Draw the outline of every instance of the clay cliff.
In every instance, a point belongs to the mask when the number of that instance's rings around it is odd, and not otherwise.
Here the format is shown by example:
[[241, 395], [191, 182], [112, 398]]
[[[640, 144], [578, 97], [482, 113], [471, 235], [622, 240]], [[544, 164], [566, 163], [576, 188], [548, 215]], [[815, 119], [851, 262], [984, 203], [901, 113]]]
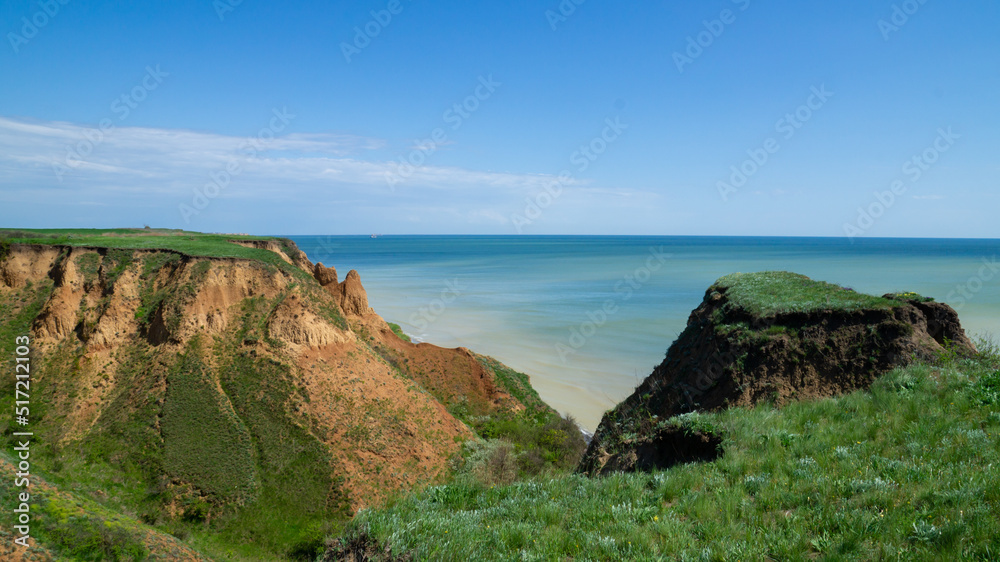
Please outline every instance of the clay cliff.
[[976, 349], [965, 333], [953, 308], [910, 293], [874, 297], [791, 273], [769, 272], [754, 274], [736, 274], [720, 279], [706, 291], [703, 301], [690, 315], [685, 329], [670, 346], [664, 359], [629, 397], [605, 414], [577, 470], [590, 474], [651, 469], [716, 456], [720, 438], [685, 426], [676, 416], [690, 412], [754, 405], [766, 401], [779, 407], [793, 400], [828, 397], [868, 387], [879, 375], [920, 358], [931, 358], [940, 353], [973, 354]]
[[518, 412], [526, 408], [487, 360], [466, 350], [403, 342], [370, 306], [358, 272], [352, 271], [339, 283], [335, 269], [312, 263], [293, 244], [254, 240], [240, 245], [274, 253], [276, 260], [196, 257], [169, 250], [139, 250], [51, 245], [12, 245], [0, 264], [0, 306], [7, 331], [31, 334], [37, 462], [61, 481], [149, 524], [166, 525], [173, 521], [220, 521], [246, 510], [267, 509], [301, 526], [372, 505], [398, 492], [442, 481], [449, 473], [449, 460], [475, 432], [448, 411], [461, 404], [463, 414]]

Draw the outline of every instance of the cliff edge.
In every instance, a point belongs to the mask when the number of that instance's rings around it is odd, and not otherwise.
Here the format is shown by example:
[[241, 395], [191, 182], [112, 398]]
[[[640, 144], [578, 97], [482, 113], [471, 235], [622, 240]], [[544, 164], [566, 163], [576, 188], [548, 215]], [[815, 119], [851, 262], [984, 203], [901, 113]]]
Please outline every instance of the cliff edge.
[[[335, 269], [312, 263], [290, 240], [249, 238], [175, 231], [122, 229], [115, 231], [17, 232], [0, 250], [0, 334], [0, 355], [6, 363], [14, 358], [14, 336], [30, 336], [32, 463], [52, 475], [50, 481], [157, 528], [224, 537], [219, 544], [256, 544], [270, 554], [287, 554], [291, 548], [316, 553], [332, 523], [396, 494], [447, 480], [463, 442], [478, 438], [468, 420], [552, 410], [510, 378], [500, 365], [463, 350], [404, 342], [370, 306], [359, 273], [352, 270], [339, 282]], [[16, 429], [8, 419], [0, 428], [8, 445]], [[13, 407], [13, 392], [0, 398], [0, 407]], [[14, 387], [12, 366], [3, 379]]]
[[592, 475], [621, 471], [648, 470], [719, 455], [720, 437], [684, 425], [682, 414], [738, 406], [750, 406], [767, 400], [778, 407], [794, 400], [828, 397], [868, 387], [878, 376], [898, 366], [946, 352], [972, 354], [976, 351], [951, 307], [911, 293], [872, 296], [784, 271], [728, 275], [718, 280], [706, 291], [702, 304], [691, 313], [686, 328], [669, 348], [665, 358], [629, 397], [605, 414], [577, 470]]

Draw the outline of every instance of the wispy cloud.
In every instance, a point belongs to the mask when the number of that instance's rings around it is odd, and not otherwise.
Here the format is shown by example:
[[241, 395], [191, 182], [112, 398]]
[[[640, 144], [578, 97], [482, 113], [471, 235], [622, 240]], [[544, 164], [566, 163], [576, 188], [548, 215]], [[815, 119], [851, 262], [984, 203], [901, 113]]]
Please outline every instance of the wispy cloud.
[[[0, 161], [8, 171], [38, 177], [39, 170], [63, 163], [67, 150], [80, 152], [81, 159], [70, 163], [68, 177], [77, 176], [76, 184], [113, 175], [131, 176], [171, 182], [222, 167], [235, 157], [244, 158], [258, 180], [337, 182], [386, 187], [385, 174], [399, 166], [395, 161], [371, 159], [371, 153], [386, 146], [383, 140], [349, 135], [295, 133], [278, 137], [259, 144], [262, 148], [249, 157], [240, 149], [247, 145], [248, 138], [187, 130], [120, 127], [102, 134], [100, 142], [87, 154], [75, 149], [77, 143], [87, 143], [89, 135], [97, 134], [95, 128], [63, 122], [29, 122], [0, 117]], [[426, 166], [418, 169], [406, 182], [416, 186], [469, 188], [476, 187], [531, 187], [553, 181], [551, 175], [488, 172], [451, 167]], [[137, 188], [145, 189], [152, 186], [148, 184]]]
[[505, 193], [515, 198], [525, 191], [535, 190], [555, 180], [553, 175], [472, 170], [458, 167], [428, 166], [418, 168], [392, 191], [385, 178], [400, 165], [384, 156], [385, 142], [380, 139], [338, 134], [302, 133], [279, 135], [258, 143], [258, 139], [189, 130], [134, 127], [116, 127], [106, 131], [62, 121], [31, 121], [0, 117], [0, 186], [4, 200], [23, 200], [29, 191], [35, 201], [46, 191], [58, 192], [63, 202], [94, 205], [125, 195], [172, 207], [191, 199], [192, 191], [204, 187], [213, 173], [219, 173], [236, 161], [242, 168], [218, 199], [261, 201], [348, 201], [366, 208], [390, 207], [429, 196], [472, 222], [499, 221], [503, 216], [482, 208], [503, 198]]

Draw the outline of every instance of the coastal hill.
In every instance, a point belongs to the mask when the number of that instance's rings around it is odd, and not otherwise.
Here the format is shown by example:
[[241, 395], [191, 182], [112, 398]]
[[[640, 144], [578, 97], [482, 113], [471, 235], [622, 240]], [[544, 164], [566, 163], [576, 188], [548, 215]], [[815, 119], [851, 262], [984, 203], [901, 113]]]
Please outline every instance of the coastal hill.
[[594, 474], [668, 467], [678, 463], [716, 458], [720, 453], [721, 437], [693, 431], [676, 424], [676, 416], [692, 412], [753, 405], [766, 401], [778, 407], [792, 401], [830, 397], [869, 387], [877, 377], [895, 368], [947, 352], [971, 356], [977, 352], [961, 326], [953, 308], [912, 293], [871, 296], [785, 271], [726, 275], [707, 289], [702, 304], [691, 313], [685, 329], [666, 352], [666, 357], [629, 397], [605, 414], [578, 469], [583, 473]]
[[787, 272], [728, 275], [713, 284], [663, 362], [632, 396], [606, 415], [579, 471], [504, 483], [467, 478], [428, 488], [357, 515], [325, 553], [323, 561], [484, 560], [997, 560], [1000, 542], [1000, 344], [984, 338], [971, 345], [950, 308], [911, 293], [870, 296]]
[[[32, 466], [51, 485], [188, 541], [213, 557], [235, 550], [250, 558], [314, 558], [324, 538], [358, 510], [404, 492], [447, 480], [464, 442], [484, 437], [508, 437], [528, 449], [578, 451], [575, 456], [543, 455], [534, 471], [557, 462], [574, 464], [585, 446], [578, 430], [539, 399], [525, 376], [473, 351], [410, 343], [403, 333], [371, 310], [358, 272], [351, 271], [340, 281], [335, 268], [313, 263], [288, 239], [144, 229], [120, 229], [107, 231], [0, 231], [0, 357], [12, 362], [15, 336], [31, 335], [31, 394]], [[74, 534], [110, 549], [107, 537], [93, 537], [91, 519], [71, 519], [51, 501], [38, 504], [33, 539], [63, 555], [76, 547], [59, 541]], [[148, 552], [156, 552], [147, 531], [124, 534]], [[9, 419], [0, 428], [8, 445], [16, 428]], [[0, 407], [13, 410], [13, 391], [0, 397]], [[531, 443], [528, 429], [546, 435], [546, 443]], [[13, 368], [3, 378], [13, 388]]]

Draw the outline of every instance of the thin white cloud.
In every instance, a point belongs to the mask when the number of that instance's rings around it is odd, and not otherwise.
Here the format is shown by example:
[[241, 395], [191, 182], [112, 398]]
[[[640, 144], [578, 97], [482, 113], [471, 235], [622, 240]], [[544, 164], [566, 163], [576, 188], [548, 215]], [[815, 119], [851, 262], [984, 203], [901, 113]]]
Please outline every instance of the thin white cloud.
[[492, 209], [479, 209], [468, 212], [466, 215], [469, 223], [476, 224], [485, 223], [502, 225], [506, 225], [509, 221], [507, 217]]
[[37, 224], [97, 226], [135, 221], [206, 230], [255, 228], [261, 231], [331, 231], [404, 230], [428, 232], [475, 230], [515, 233], [512, 216], [531, 214], [530, 205], [544, 205], [544, 216], [532, 222], [531, 233], [552, 230], [578, 231], [595, 212], [622, 217], [663, 205], [656, 191], [594, 185], [586, 177], [561, 181], [557, 175], [474, 169], [436, 164], [432, 154], [421, 168], [404, 164], [380, 139], [324, 133], [299, 133], [246, 137], [188, 130], [119, 126], [99, 134], [93, 127], [59, 121], [31, 121], [0, 116], [0, 208], [0, 222], [20, 222], [26, 208]]
[[102, 133], [95, 128], [63, 122], [29, 122], [0, 117], [0, 165], [9, 172], [1, 183], [14, 184], [29, 177], [44, 183], [44, 168], [50, 171], [49, 188], [65, 183], [84, 189], [128, 181], [134, 190], [153, 192], [200, 186], [213, 173], [221, 173], [229, 166], [238, 165], [240, 183], [246, 184], [243, 197], [270, 191], [267, 186], [280, 184], [285, 192], [292, 186], [329, 188], [332, 181], [337, 187], [390, 189], [387, 175], [393, 174], [398, 191], [409, 188], [466, 189], [479, 187], [508, 189], [540, 187], [552, 182], [555, 176], [540, 174], [498, 173], [439, 166], [405, 167], [398, 162], [373, 159], [370, 153], [385, 146], [382, 140], [348, 135], [295, 133], [271, 138], [270, 134], [241, 137], [194, 131], [119, 126]]

